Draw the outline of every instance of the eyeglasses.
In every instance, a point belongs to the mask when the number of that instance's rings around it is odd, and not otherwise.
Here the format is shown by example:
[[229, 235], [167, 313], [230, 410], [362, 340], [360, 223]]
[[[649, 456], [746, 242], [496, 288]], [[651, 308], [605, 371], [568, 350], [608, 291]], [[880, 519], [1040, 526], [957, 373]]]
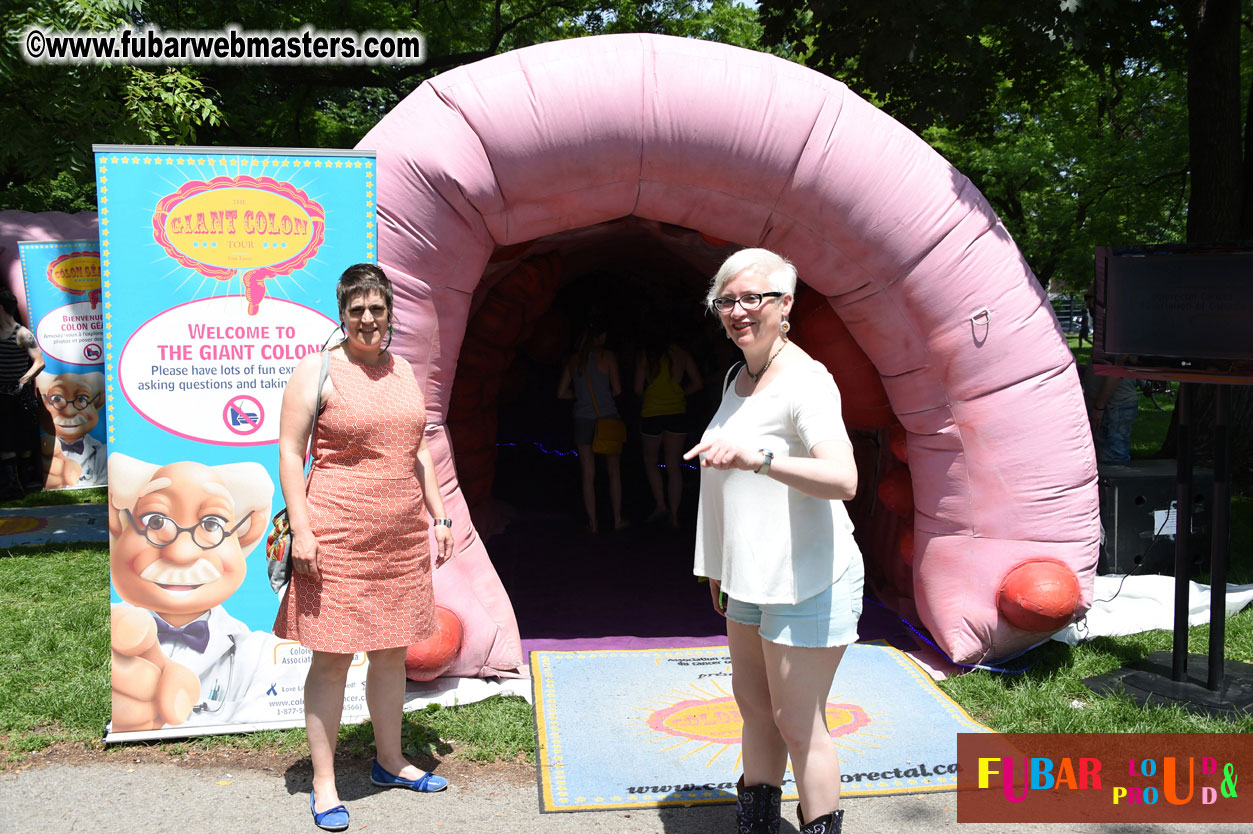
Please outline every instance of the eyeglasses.
[[380, 305], [362, 306], [350, 306], [345, 311], [348, 317], [354, 319], [360, 319], [368, 309], [373, 319], [380, 319], [385, 317], [388, 311], [386, 305], [378, 304]]
[[128, 510], [123, 509], [134, 529], [155, 547], [165, 547], [170, 545], [184, 532], [190, 533], [193, 542], [203, 550], [213, 549], [221, 544], [225, 538], [236, 533], [241, 526], [252, 516], [251, 511], [229, 531], [225, 529], [226, 519], [213, 515], [204, 516], [194, 525], [187, 527], [181, 527], [170, 518], [160, 513], [144, 513], [138, 519]]
[[87, 409], [92, 404], [93, 398], [83, 394], [78, 395], [73, 400], [68, 400], [63, 396], [59, 394], [54, 394], [45, 396], [46, 401], [54, 408], [59, 411], [63, 411], [71, 402], [80, 411]]
[[743, 295], [738, 298], [724, 297], [717, 297], [711, 302], [711, 306], [719, 313], [730, 313], [738, 303], [744, 311], [752, 311], [758, 309], [766, 298], [782, 297], [783, 293], [777, 292], [753, 293]]

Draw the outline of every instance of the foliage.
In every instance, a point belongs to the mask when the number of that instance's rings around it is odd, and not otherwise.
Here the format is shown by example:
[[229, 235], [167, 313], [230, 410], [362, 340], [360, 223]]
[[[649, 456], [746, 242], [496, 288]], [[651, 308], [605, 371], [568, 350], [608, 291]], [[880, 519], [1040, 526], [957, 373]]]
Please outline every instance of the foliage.
[[191, 70], [163, 68], [144, 69], [130, 66], [28, 64], [21, 55], [21, 35], [28, 27], [37, 26], [60, 31], [110, 31], [129, 21], [139, 6], [126, 0], [38, 0], [25, 7], [13, 5], [0, 12], [0, 29], [7, 34], [0, 42], [0, 73], [6, 81], [0, 88], [0, 122], [10, 127], [0, 151], [0, 205], [6, 208], [80, 210], [95, 204], [91, 148], [92, 143], [146, 144], [193, 141], [200, 127], [219, 123], [222, 114], [211, 94]]
[[941, 0], [920, 4], [902, 0], [881, 0], [872, 4], [855, 0], [764, 0], [760, 6], [765, 43], [789, 48], [809, 66], [843, 80], [856, 91], [881, 103], [893, 116], [917, 131], [933, 125], [957, 127], [972, 133], [988, 132], [1002, 113], [995, 105], [1006, 96], [1007, 86], [1019, 102], [1050, 95], [1066, 84], [1075, 56], [1094, 69], [1119, 67], [1135, 59], [1176, 69], [1180, 58], [1175, 43], [1180, 31], [1170, 3], [1121, 0], [1103, 2], [1019, 3], [1008, 0]]
[[[765, 42], [797, 51], [807, 65], [836, 76], [920, 133], [979, 188], [1005, 222], [1043, 284], [1056, 292], [1090, 285], [1094, 244], [1176, 242], [1184, 237], [1188, 194], [1187, 102], [1179, 45], [1180, 30], [1169, 4], [1088, 3], [1030, 4], [944, 0], [926, 4], [766, 0], [761, 7]], [[1132, 37], [1136, 33], [1154, 32], [1156, 37]]]
[[1188, 152], [1183, 126], [1186, 120], [1182, 77], [1130, 62], [1103, 79], [1073, 56], [1067, 64], [1064, 84], [1036, 96], [1034, 102], [1017, 102], [1010, 85], [1002, 85], [990, 108], [1000, 114], [983, 135], [973, 136], [956, 128], [933, 126], [922, 135], [981, 190], [1010, 229], [1041, 282], [1054, 291], [1079, 291], [1091, 284], [1094, 245], [1180, 241], [1185, 234]]
[[[350, 147], [427, 77], [463, 64], [541, 42], [601, 33], [647, 32], [722, 41], [752, 48], [761, 32], [754, 10], [730, 0], [519, 0], [509, 3], [462, 0], [416, 4], [401, 0], [348, 0], [332, 5], [315, 0], [276, 4], [254, 0], [207, 0], [193, 4], [172, 0], [39, 0], [28, 9], [0, 12], [0, 22], [10, 35], [0, 48], [0, 68], [12, 82], [0, 90], [0, 118], [19, 127], [11, 141], [0, 147], [0, 204], [7, 208], [81, 210], [95, 203], [90, 151], [91, 143], [178, 144], [254, 147]], [[401, 66], [323, 65], [311, 66], [201, 65], [175, 68], [28, 66], [18, 54], [20, 32], [35, 23], [61, 30], [109, 31], [123, 25], [152, 25], [164, 31], [220, 30], [229, 21], [244, 29], [296, 31], [308, 25], [319, 31], [420, 31], [425, 37], [429, 59], [423, 64]]]

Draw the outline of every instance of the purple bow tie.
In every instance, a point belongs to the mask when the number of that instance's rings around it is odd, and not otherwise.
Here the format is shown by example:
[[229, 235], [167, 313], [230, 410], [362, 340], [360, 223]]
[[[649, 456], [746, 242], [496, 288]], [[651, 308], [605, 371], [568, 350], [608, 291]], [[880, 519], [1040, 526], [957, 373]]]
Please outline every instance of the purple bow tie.
[[83, 454], [85, 447], [85, 441], [81, 439], [72, 443], [68, 443], [62, 440], [60, 444], [63, 451], [79, 454]]
[[183, 627], [172, 626], [159, 618], [155, 618], [160, 642], [182, 641], [190, 649], [201, 654], [205, 652], [209, 639], [209, 626], [206, 620], [196, 620]]

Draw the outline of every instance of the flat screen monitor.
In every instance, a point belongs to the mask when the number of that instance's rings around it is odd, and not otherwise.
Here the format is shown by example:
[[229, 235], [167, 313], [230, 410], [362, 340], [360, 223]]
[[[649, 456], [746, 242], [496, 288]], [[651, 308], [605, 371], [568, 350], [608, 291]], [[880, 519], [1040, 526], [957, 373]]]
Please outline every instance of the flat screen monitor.
[[1170, 245], [1165, 246], [1096, 247], [1093, 328], [1093, 365], [1098, 374], [1155, 379], [1231, 383], [1253, 383], [1253, 247]]

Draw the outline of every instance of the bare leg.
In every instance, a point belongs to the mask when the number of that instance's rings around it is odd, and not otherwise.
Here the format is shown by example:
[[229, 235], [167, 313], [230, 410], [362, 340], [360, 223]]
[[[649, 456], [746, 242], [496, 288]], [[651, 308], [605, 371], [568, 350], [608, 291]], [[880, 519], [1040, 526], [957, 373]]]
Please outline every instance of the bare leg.
[[622, 499], [621, 455], [608, 455], [606, 458], [608, 473], [610, 497], [615, 529], [620, 529], [625, 527], [621, 509]]
[[761, 642], [774, 712], [774, 720], [791, 758], [801, 804], [807, 821], [838, 810], [841, 785], [838, 751], [830, 736], [826, 721], [826, 702], [836, 670], [847, 647], [817, 648], [790, 647], [763, 641]]
[[657, 462], [661, 446], [662, 436], [641, 435], [641, 447], [646, 478], [655, 502], [656, 513], [664, 513], [666, 507], [661, 475], [658, 469]]
[[353, 655], [313, 651], [312, 661], [305, 682], [304, 699], [307, 735], [310, 745], [316, 809], [320, 812], [341, 804], [337, 791], [334, 768], [334, 757], [342, 712], [346, 679]]
[[590, 444], [577, 444], [577, 449], [580, 462], [580, 468], [582, 483], [582, 493], [585, 510], [588, 520], [589, 530], [593, 533], [597, 531], [597, 518], [595, 492], [595, 457]]
[[788, 750], [775, 721], [761, 640], [756, 627], [742, 624], [727, 619], [729, 649], [732, 661], [733, 692], [744, 723], [742, 749], [745, 786], [763, 785], [781, 786], [786, 767]]
[[405, 685], [405, 669], [404, 664], [407, 646], [368, 652], [368, 660], [366, 698], [374, 730], [376, 757], [380, 765], [392, 775], [414, 780], [419, 779], [426, 772], [410, 764], [403, 754], [401, 738]]
[[666, 432], [663, 436], [664, 450], [667, 480], [668, 505], [670, 516], [670, 523], [672, 527], [678, 527], [678, 513], [681, 500], [683, 487], [682, 466], [682, 453], [686, 444], [686, 434]]

